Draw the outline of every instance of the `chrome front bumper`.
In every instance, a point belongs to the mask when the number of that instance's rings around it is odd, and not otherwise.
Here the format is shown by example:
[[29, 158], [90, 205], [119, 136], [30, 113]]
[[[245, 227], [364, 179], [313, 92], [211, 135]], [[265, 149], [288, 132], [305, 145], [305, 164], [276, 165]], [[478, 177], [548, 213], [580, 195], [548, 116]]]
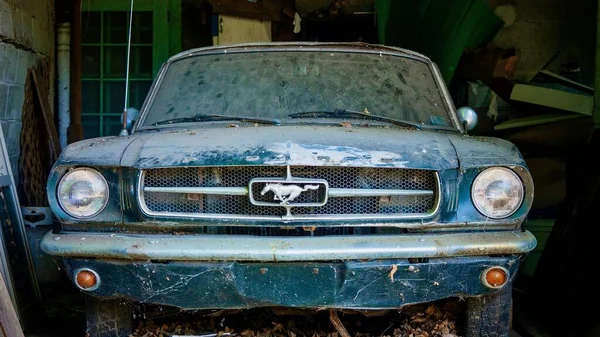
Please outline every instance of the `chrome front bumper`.
[[41, 243], [42, 250], [51, 255], [70, 258], [93, 258], [170, 261], [321, 261], [346, 260], [431, 258], [525, 254], [534, 249], [537, 243], [535, 237], [528, 231], [513, 230], [515, 231], [387, 235], [300, 237], [259, 237], [235, 235], [173, 235], [85, 233], [47, 233]]

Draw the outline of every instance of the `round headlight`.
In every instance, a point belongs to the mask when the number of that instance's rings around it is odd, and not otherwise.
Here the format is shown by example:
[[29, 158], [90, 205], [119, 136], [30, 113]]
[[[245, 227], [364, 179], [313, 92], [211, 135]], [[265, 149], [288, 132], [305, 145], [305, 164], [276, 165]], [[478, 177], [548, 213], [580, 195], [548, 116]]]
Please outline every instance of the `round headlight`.
[[490, 218], [504, 218], [513, 214], [520, 206], [523, 200], [524, 192], [523, 183], [516, 173], [509, 169], [501, 167], [493, 167], [485, 170], [478, 175], [475, 180], [472, 187], [472, 200], [479, 212]]
[[63, 210], [70, 215], [77, 218], [82, 218], [94, 216], [104, 209], [108, 201], [109, 194], [108, 185], [104, 177], [100, 173], [95, 170], [87, 168], [77, 168], [66, 173], [62, 178], [58, 186], [58, 200]]

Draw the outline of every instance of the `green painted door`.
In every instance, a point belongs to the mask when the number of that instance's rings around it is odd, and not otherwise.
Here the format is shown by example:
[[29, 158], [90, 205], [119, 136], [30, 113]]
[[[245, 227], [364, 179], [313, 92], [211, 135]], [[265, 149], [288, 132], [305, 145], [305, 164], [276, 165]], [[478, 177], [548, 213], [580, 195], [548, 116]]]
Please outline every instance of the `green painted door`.
[[[130, 1], [114, 0], [85, 2], [82, 14], [82, 120], [85, 138], [113, 135], [118, 135], [121, 129], [120, 118], [124, 106], [129, 12]], [[169, 25], [169, 17], [178, 17], [180, 11], [167, 0], [138, 0], [135, 4], [132, 29], [129, 98], [128, 106], [140, 109], [153, 80], [162, 63], [173, 53], [178, 52], [177, 44], [181, 45], [180, 38], [180, 25]]]

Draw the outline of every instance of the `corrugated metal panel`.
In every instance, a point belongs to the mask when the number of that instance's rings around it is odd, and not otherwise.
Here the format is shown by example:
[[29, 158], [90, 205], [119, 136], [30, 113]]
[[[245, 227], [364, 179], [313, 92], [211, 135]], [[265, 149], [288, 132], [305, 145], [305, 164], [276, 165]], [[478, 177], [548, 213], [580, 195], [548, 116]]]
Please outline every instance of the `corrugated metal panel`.
[[463, 51], [467, 47], [472, 47], [480, 45], [492, 39], [504, 23], [495, 15], [487, 3], [482, 0], [424, 0], [420, 1], [394, 0], [376, 0], [375, 5], [378, 21], [380, 42], [387, 45], [407, 48], [424, 54], [432, 59], [438, 66], [446, 82], [450, 82]]

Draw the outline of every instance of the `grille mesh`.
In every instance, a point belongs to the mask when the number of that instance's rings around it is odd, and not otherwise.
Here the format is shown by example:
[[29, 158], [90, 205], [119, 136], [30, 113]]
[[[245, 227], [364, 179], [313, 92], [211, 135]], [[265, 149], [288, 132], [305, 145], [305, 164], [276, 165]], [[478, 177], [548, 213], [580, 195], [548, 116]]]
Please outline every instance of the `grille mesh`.
[[[387, 168], [321, 167], [291, 167], [292, 177], [299, 178], [322, 179], [327, 181], [330, 188], [428, 190], [434, 191], [433, 195], [423, 196], [346, 197], [330, 197], [324, 206], [316, 207], [295, 207], [290, 210], [293, 216], [317, 215], [404, 214], [427, 214], [434, 208], [438, 192], [434, 172], [426, 170]], [[286, 174], [286, 167], [272, 166], [243, 166], [241, 167], [215, 167], [171, 168], [146, 170], [142, 184], [146, 187], [247, 187], [252, 178], [284, 178]], [[283, 216], [287, 213], [283, 207], [257, 206], [251, 204], [248, 196], [230, 195], [217, 195], [177, 193], [143, 192], [145, 206], [153, 213], [169, 213], [174, 216], [178, 213], [199, 214], [264, 216]], [[305, 191], [293, 202], [298, 203], [314, 202], [322, 191]], [[252, 192], [257, 200], [266, 200], [271, 194], [260, 196], [261, 184], [254, 184]]]
[[276, 236], [283, 237], [306, 236], [318, 236], [341, 235], [363, 235], [376, 234], [378, 229], [379, 228], [374, 227], [318, 227], [314, 228], [290, 227], [255, 227], [211, 226], [206, 228], [205, 233], [212, 234], [246, 235], [259, 236]]

